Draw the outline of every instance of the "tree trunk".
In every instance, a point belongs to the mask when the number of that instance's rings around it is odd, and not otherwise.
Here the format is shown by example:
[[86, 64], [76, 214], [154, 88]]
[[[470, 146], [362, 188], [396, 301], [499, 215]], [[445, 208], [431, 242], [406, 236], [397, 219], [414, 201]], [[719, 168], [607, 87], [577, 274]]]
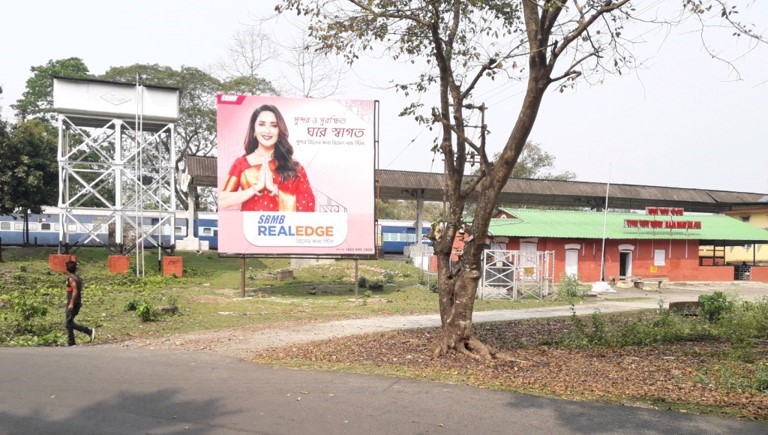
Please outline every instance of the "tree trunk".
[[472, 317], [476, 292], [481, 274], [481, 270], [470, 262], [461, 261], [463, 257], [459, 257], [459, 261], [451, 262], [451, 251], [438, 252], [437, 256], [438, 264], [438, 281], [440, 300], [440, 310], [442, 329], [442, 338], [435, 352], [435, 356], [441, 356], [453, 351], [480, 359], [491, 359], [495, 353], [476, 338], [472, 322]]
[[441, 240], [435, 240], [435, 250], [438, 262], [438, 284], [440, 295], [440, 309], [443, 337], [434, 354], [438, 356], [454, 351], [482, 359], [496, 358], [496, 351], [482, 343], [476, 336], [472, 324], [474, 302], [482, 272], [482, 258], [487, 231], [496, 205], [496, 200], [521, 152], [535, 121], [548, 81], [547, 71], [533, 64], [526, 95], [520, 114], [497, 163], [497, 168], [478, 185], [474, 194], [479, 196], [471, 227], [466, 227], [463, 251], [455, 265], [451, 261], [454, 239], [461, 222], [465, 201], [457, 192], [463, 184], [462, 176], [455, 172], [449, 174], [449, 192], [450, 211], [448, 221], [443, 231]]

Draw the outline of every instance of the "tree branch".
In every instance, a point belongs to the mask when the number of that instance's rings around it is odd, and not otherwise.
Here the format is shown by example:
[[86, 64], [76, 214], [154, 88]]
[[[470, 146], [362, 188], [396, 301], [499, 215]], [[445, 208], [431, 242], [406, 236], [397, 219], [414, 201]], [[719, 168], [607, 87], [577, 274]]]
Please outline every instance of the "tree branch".
[[368, 2], [356, 0], [346, 0], [350, 3], [356, 6], [374, 16], [377, 17], [411, 21], [419, 24], [425, 27], [430, 27], [430, 22], [423, 20], [412, 14], [382, 10], [377, 10], [371, 7]]
[[485, 63], [473, 78], [471, 82], [467, 86], [462, 94], [461, 93], [462, 100], [468, 97], [474, 89], [479, 81], [483, 76], [485, 72], [494, 69], [498, 65], [498, 61], [492, 57]]
[[553, 52], [549, 63], [551, 67], [554, 67], [555, 62], [564, 51], [569, 47], [571, 43], [587, 31], [596, 20], [605, 14], [619, 9], [631, 1], [629, 0], [623, 0], [615, 2], [608, 0], [593, 14], [585, 20], [582, 15], [579, 25], [565, 36], [559, 45]]

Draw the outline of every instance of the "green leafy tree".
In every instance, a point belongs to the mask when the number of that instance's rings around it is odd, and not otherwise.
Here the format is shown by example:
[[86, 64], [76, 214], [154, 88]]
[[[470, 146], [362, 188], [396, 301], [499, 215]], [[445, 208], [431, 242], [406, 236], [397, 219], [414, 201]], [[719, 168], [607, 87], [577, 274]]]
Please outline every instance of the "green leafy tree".
[[[438, 261], [440, 314], [442, 322], [442, 338], [436, 350], [439, 356], [453, 351], [479, 358], [492, 358], [492, 351], [477, 338], [472, 323], [473, 308], [481, 273], [481, 262], [485, 239], [499, 193], [508, 180], [524, 149], [548, 90], [571, 88], [582, 76], [616, 74], [635, 67], [629, 26], [659, 21], [657, 8], [636, 8], [631, 0], [343, 0], [319, 2], [312, 0], [284, 0], [277, 8], [279, 12], [291, 10], [308, 20], [308, 28], [322, 50], [343, 54], [351, 63], [367, 53], [390, 55], [393, 59], [424, 66], [423, 72], [410, 81], [395, 86], [408, 95], [422, 93], [435, 101], [424, 113], [420, 97], [401, 113], [437, 127], [438, 137], [434, 150], [442, 154], [446, 176], [445, 189], [448, 208], [438, 231], [433, 232], [435, 252]], [[505, 126], [493, 130], [507, 129], [501, 153], [495, 160], [488, 155], [485, 142], [473, 140], [470, 120], [474, 93], [491, 80], [521, 83], [525, 87], [518, 113], [511, 113]], [[682, 12], [675, 15], [675, 23], [689, 16], [704, 29], [713, 21], [732, 28], [734, 32], [759, 43], [765, 42], [750, 28], [737, 21], [738, 11], [723, 0], [681, 0]], [[456, 234], [462, 228], [467, 232], [459, 266], [451, 263], [452, 245]], [[469, 177], [468, 158], [471, 152], [478, 156], [480, 169], [475, 177]], [[470, 226], [464, 223], [465, 208], [470, 198], [477, 198]], [[641, 37], [645, 29], [638, 29], [637, 36]]]
[[[540, 145], [528, 140], [517, 162], [514, 166], [510, 174], [510, 178], [554, 180], [567, 181], [576, 180], [576, 174], [569, 171], [565, 171], [557, 174], [550, 172], [554, 167], [555, 157], [542, 149]], [[476, 210], [476, 198], [471, 197], [467, 199], [465, 210], [465, 216], [473, 216]], [[481, 168], [476, 168], [473, 174], [476, 175], [480, 172]], [[495, 154], [493, 159], [498, 160], [500, 154]]]
[[90, 76], [88, 68], [80, 58], [72, 57], [66, 59], [50, 60], [44, 65], [31, 67], [31, 76], [26, 82], [26, 89], [19, 100], [11, 106], [16, 112], [17, 117], [22, 121], [31, 118], [41, 118], [53, 121], [52, 111], [53, 101], [53, 76], [72, 78], [86, 78]]
[[234, 94], [257, 95], [280, 95], [274, 87], [268, 80], [260, 77], [243, 76], [241, 77], [236, 77], [222, 82], [220, 91], [224, 93]]
[[[66, 59], [50, 60], [44, 65], [34, 66], [30, 69], [32, 75], [27, 79], [25, 90], [20, 98], [11, 106], [16, 112], [18, 118], [22, 124], [27, 120], [35, 119], [44, 121], [54, 126], [56, 120], [53, 110], [53, 77], [82, 78], [90, 78], [89, 69], [80, 58], [71, 57]], [[57, 137], [54, 133], [54, 147], [53, 152], [50, 156], [52, 160], [51, 170], [54, 182], [54, 189], [58, 189], [58, 164], [56, 160], [57, 148]], [[42, 205], [53, 205], [57, 203], [57, 199], [55, 195], [49, 202]], [[89, 206], [99, 206], [95, 201], [89, 201], [82, 205]], [[80, 138], [74, 138], [72, 145], [77, 146], [76, 142]], [[101, 186], [102, 189], [109, 189], [109, 186]], [[46, 178], [52, 176], [47, 173]], [[84, 178], [90, 178], [87, 174]], [[93, 174], [92, 178], [98, 176]]]
[[24, 218], [24, 242], [29, 244], [28, 212], [40, 213], [43, 206], [56, 204], [58, 195], [57, 130], [45, 121], [34, 119], [20, 122], [11, 127], [4, 121], [0, 120], [0, 214], [21, 213]]
[[[383, 219], [408, 220], [415, 221], [417, 214], [417, 205], [416, 201], [395, 200], [378, 200], [378, 218]], [[425, 202], [423, 206], [422, 213], [423, 219], [427, 221], [433, 221], [437, 220], [442, 212], [443, 208], [442, 203], [432, 202]]]
[[[544, 150], [540, 144], [529, 141], [528, 140], [518, 160], [510, 174], [510, 178], [540, 179], [570, 181], [576, 179], [576, 175], [568, 170], [558, 174], [550, 172], [554, 167], [556, 157]], [[475, 168], [473, 175], [479, 174], [481, 168]], [[499, 158], [500, 154], [496, 153], [492, 159], [496, 160]]]
[[554, 167], [555, 156], [543, 150], [540, 144], [528, 141], [525, 146], [521, 154], [510, 175], [511, 178], [517, 178], [540, 179], [570, 181], [576, 179], [576, 174], [567, 171], [557, 174], [550, 172]]

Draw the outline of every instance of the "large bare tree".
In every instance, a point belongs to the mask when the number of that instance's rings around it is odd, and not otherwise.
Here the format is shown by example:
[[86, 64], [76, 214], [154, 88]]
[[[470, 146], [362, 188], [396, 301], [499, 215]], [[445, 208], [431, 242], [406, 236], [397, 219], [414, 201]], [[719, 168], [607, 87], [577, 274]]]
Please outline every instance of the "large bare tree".
[[339, 89], [343, 76], [348, 68], [343, 59], [339, 59], [334, 55], [317, 50], [313, 42], [306, 33], [302, 33], [286, 45], [281, 61], [288, 66], [288, 70], [295, 79], [287, 81], [287, 85], [290, 89], [290, 94], [296, 94], [306, 98], [324, 98], [334, 95]]
[[[448, 207], [439, 231], [433, 231], [435, 251], [438, 261], [440, 310], [443, 338], [435, 353], [440, 355], [454, 351], [480, 358], [491, 358], [495, 352], [476, 338], [472, 322], [473, 306], [481, 273], [481, 257], [490, 221], [499, 194], [521, 154], [535, 122], [547, 90], [571, 88], [581, 77], [619, 73], [635, 66], [633, 43], [626, 26], [652, 23], [673, 25], [689, 17], [703, 25], [712, 22], [731, 27], [734, 33], [762, 41], [759, 35], [736, 19], [738, 10], [721, 0], [680, 0], [678, 11], [671, 17], [660, 16], [662, 3], [624, 0], [350, 0], [344, 1], [284, 0], [278, 11], [292, 11], [310, 19], [310, 33], [326, 51], [343, 53], [351, 63], [368, 51], [384, 51], [394, 59], [426, 64], [424, 72], [413, 80], [397, 87], [407, 93], [422, 93], [435, 96], [436, 103], [425, 115], [419, 104], [413, 103], [404, 112], [423, 122], [433, 122], [440, 130], [436, 150], [444, 156], [446, 179], [445, 188]], [[485, 81], [508, 80], [525, 86], [522, 102], [507, 124], [509, 129], [502, 150], [496, 159], [489, 158], [484, 141], [476, 142], [468, 132], [470, 111], [478, 107], [472, 100], [473, 94]], [[458, 266], [451, 264], [452, 242], [461, 227], [465, 230], [465, 245]], [[469, 153], [478, 155], [480, 165], [475, 177], [465, 177], [471, 171], [466, 165]], [[471, 197], [476, 206], [467, 225], [464, 208]]]
[[261, 25], [257, 24], [240, 28], [233, 34], [231, 43], [227, 50], [227, 54], [219, 60], [219, 68], [228, 78], [241, 77], [257, 77], [262, 76], [263, 66], [271, 59], [279, 55], [278, 47], [269, 36], [261, 31]]
[[[278, 20], [279, 16], [272, 16], [261, 19], [254, 24], [241, 28], [234, 33], [226, 55], [219, 60], [217, 69], [232, 82], [243, 82], [249, 80], [261, 80], [259, 76], [273, 75], [273, 80], [281, 88], [273, 94], [320, 98], [331, 96], [339, 89], [342, 78], [348, 67], [343, 60], [332, 54], [321, 52], [316, 49], [314, 40], [308, 37], [305, 25], [298, 20]], [[280, 29], [280, 35], [288, 32], [289, 36], [279, 36], [275, 28]], [[246, 89], [245, 93], [258, 94], [253, 90]]]

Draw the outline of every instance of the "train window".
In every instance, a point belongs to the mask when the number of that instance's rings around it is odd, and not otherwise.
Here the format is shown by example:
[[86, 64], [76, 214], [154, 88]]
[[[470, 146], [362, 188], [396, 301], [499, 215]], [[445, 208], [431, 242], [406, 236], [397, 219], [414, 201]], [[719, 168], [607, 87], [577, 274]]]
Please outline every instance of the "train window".
[[46, 231], [51, 231], [52, 229], [52, 224], [47, 222], [44, 222], [40, 224], [41, 230]]
[[186, 232], [184, 227], [180, 226], [176, 226], [175, 229], [175, 235], [182, 235], [180, 236], [186, 235]]
[[23, 223], [21, 222], [15, 222], [13, 226], [14, 228], [14, 230], [21, 231], [23, 230]]
[[70, 233], [76, 233], [77, 231], [77, 225], [75, 224], [67, 224], [67, 232]]
[[208, 236], [212, 235], [212, 228], [207, 227], [203, 227], [202, 229], [201, 227], [202, 233], [202, 235]]
[[216, 228], [213, 229], [214, 233], [214, 236], [217, 237], [218, 237], [218, 229]]
[[11, 222], [0, 222], [0, 230], [7, 231], [11, 230]]
[[29, 230], [32, 231], [37, 231], [39, 230], [39, 226], [38, 223], [34, 222], [29, 222]]

